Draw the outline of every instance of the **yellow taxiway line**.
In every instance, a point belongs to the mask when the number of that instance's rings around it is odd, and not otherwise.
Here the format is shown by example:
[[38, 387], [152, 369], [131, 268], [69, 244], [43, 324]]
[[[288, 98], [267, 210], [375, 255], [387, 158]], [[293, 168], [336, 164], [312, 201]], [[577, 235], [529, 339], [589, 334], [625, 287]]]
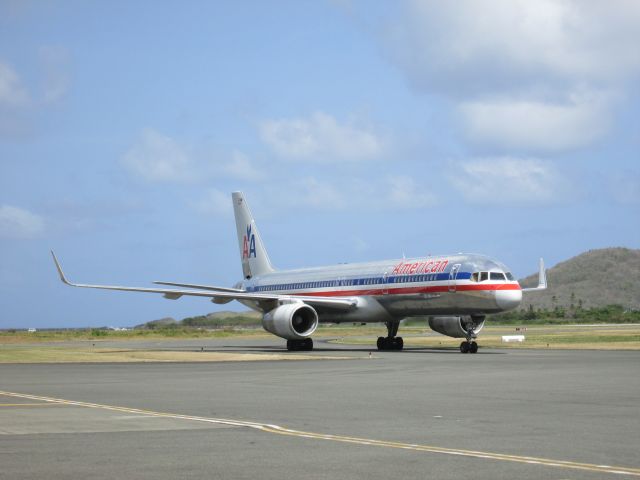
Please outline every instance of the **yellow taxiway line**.
[[271, 424], [229, 419], [204, 417], [158, 412], [149, 410], [85, 402], [11, 392], [0, 391], [0, 395], [49, 403], [137, 414], [149, 416], [250, 428], [265, 432], [302, 438], [324, 440], [362, 445], [402, 449], [406, 450], [494, 460], [561, 468], [640, 477], [640, 468], [624, 467], [584, 463], [527, 456], [514, 455], [425, 445], [404, 443], [338, 435], [334, 435], [301, 431]]

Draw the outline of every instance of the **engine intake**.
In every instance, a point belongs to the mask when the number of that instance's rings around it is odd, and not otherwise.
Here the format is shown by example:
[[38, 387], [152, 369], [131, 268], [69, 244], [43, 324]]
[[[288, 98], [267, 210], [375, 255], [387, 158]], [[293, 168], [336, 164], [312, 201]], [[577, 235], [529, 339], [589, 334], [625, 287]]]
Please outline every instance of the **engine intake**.
[[455, 338], [475, 338], [482, 329], [484, 325], [485, 320], [484, 316], [480, 317], [465, 316], [461, 317], [429, 317], [428, 323], [431, 329], [441, 334]]
[[307, 338], [314, 333], [318, 325], [318, 315], [314, 308], [303, 303], [292, 303], [280, 306], [270, 311], [263, 316], [262, 323], [264, 329], [269, 332], [282, 338], [290, 340], [294, 340]]

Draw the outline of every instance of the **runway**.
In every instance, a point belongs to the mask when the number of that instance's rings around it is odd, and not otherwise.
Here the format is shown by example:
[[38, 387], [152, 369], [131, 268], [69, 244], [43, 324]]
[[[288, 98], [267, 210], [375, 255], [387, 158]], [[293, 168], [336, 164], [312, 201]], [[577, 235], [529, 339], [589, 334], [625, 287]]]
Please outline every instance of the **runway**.
[[[471, 475], [476, 478], [614, 478], [621, 475], [639, 477], [640, 382], [636, 381], [640, 352], [584, 351], [484, 350], [476, 355], [462, 355], [451, 350], [410, 349], [404, 352], [374, 352], [370, 360], [366, 349], [320, 345], [315, 355], [345, 356], [345, 360], [143, 364], [0, 365], [0, 478], [67, 478], [77, 476], [93, 478], [200, 478], [204, 476], [218, 478], [380, 478], [399, 477], [458, 478]], [[210, 349], [272, 352], [281, 345], [278, 339], [231, 340], [208, 341]], [[181, 346], [173, 342], [171, 348], [197, 348], [188, 342]]]

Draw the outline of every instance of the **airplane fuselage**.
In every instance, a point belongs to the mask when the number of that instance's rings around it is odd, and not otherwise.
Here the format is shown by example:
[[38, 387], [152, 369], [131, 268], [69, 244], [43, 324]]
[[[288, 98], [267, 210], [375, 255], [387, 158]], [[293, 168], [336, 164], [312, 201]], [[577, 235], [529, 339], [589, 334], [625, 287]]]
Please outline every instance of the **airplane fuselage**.
[[[350, 312], [334, 311], [330, 308], [317, 307], [320, 322], [367, 322], [396, 321], [405, 317], [440, 315], [482, 315], [502, 312], [515, 308], [520, 304], [522, 292], [519, 284], [503, 264], [486, 256], [470, 254], [448, 255], [339, 265], [274, 272], [261, 275], [241, 282], [238, 286], [248, 292], [263, 293], [276, 293], [281, 295], [331, 297], [357, 297], [359, 307]], [[248, 306], [259, 311], [265, 311], [259, 303], [252, 301], [242, 301]]]

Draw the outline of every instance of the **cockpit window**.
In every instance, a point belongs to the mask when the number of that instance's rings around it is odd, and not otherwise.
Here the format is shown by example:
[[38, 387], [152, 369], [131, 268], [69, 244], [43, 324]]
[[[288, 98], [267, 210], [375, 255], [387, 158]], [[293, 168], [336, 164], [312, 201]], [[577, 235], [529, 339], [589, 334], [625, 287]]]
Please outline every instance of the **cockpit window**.
[[506, 272], [506, 276], [509, 281], [514, 281], [515, 279], [511, 272]]
[[499, 280], [504, 281], [505, 279], [505, 275], [501, 272], [491, 272], [490, 275], [490, 279], [493, 280]]
[[488, 272], [481, 272], [480, 275], [480, 282], [488, 280]]
[[475, 272], [471, 275], [470, 280], [474, 282], [478, 282], [479, 280], [479, 272]]

